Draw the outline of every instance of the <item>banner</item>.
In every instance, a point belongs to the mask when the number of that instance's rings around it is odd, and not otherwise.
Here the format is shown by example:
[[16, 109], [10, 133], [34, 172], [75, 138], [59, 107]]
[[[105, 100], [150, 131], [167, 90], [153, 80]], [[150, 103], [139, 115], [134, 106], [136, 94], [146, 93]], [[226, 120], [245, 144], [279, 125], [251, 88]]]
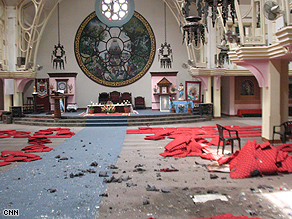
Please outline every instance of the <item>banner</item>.
[[48, 79], [36, 79], [36, 90], [38, 94], [37, 96], [41, 98], [43, 98], [48, 96]]

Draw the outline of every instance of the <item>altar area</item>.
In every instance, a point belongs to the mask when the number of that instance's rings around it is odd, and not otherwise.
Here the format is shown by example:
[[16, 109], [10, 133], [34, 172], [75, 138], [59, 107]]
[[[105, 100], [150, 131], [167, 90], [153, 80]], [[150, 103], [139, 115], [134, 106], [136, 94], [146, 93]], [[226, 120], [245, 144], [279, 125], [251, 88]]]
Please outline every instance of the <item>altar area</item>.
[[[187, 113], [187, 108], [191, 108], [192, 109], [194, 108], [194, 104], [193, 101], [173, 101], [173, 103], [175, 107], [174, 106], [175, 110], [175, 113], [180, 113], [179, 106], [181, 105], [185, 106], [184, 107], [181, 113]], [[171, 104], [169, 104], [169, 112], [171, 108]], [[189, 107], [188, 105], [190, 102], [191, 106]]]
[[[92, 105], [87, 105], [86, 114], [90, 114], [89, 109], [92, 107], [94, 109], [94, 113], [102, 113], [102, 112], [101, 108], [105, 106], [107, 104], [94, 104]], [[123, 103], [118, 103], [116, 104], [111, 104], [111, 106], [115, 106], [115, 112], [122, 113], [126, 112], [124, 111], [124, 107], [125, 107]], [[129, 104], [130, 111], [128, 112], [130, 113], [134, 113], [134, 112], [132, 104]]]

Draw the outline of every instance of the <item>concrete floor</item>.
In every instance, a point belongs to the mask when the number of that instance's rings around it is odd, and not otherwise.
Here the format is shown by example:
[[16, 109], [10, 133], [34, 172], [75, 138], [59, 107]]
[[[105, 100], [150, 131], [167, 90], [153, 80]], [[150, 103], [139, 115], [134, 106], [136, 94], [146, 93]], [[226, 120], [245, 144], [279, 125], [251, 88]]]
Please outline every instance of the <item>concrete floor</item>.
[[[172, 218], [180, 219], [187, 218], [197, 218], [208, 217], [228, 213], [238, 216], [243, 215], [257, 217], [265, 219], [276, 218], [291, 218], [292, 204], [283, 198], [288, 196], [292, 188], [292, 174], [242, 179], [231, 179], [228, 173], [216, 172], [218, 179], [211, 179], [210, 174], [204, 166], [199, 164], [210, 164], [211, 161], [202, 159], [198, 157], [175, 158], [171, 157], [165, 158], [158, 154], [164, 151], [164, 147], [171, 139], [155, 141], [144, 140], [145, 134], [127, 134], [124, 141], [123, 146], [116, 165], [118, 168], [112, 175], [117, 178], [121, 176], [125, 177], [129, 176], [131, 179], [118, 183], [108, 183], [105, 192], [108, 196], [103, 197], [97, 208], [95, 218], [148, 218], [152, 217], [157, 219]], [[171, 125], [164, 125], [163, 127], [213, 126], [217, 123], [224, 125], [255, 126], [261, 125], [261, 117], [228, 117], [205, 122]], [[198, 194], [202, 194], [211, 193], [224, 194], [228, 198], [228, 202], [220, 201], [209, 201], [205, 203], [194, 203], [191, 197]], [[13, 143], [1, 138], [0, 150], [19, 150], [28, 144], [20, 139], [13, 139]], [[40, 129], [45, 129], [49, 127], [40, 127], [9, 124], [0, 124], [0, 130], [15, 129], [19, 131], [29, 131], [34, 132]], [[16, 168], [23, 163], [14, 163], [11, 165], [0, 167], [0, 173]], [[53, 143], [48, 146], [55, 148], [67, 139], [53, 139]], [[175, 168], [179, 170], [178, 172], [160, 172], [156, 170], [164, 168]], [[160, 191], [146, 191], [147, 185], [156, 187]], [[71, 131], [78, 133], [83, 128], [79, 127], [72, 127]], [[242, 145], [244, 145], [249, 138], [242, 138]], [[52, 218], [69, 218], [64, 216], [60, 215]], [[73, 218], [86, 218], [77, 214]], [[139, 166], [146, 171], [136, 171]], [[262, 143], [261, 138], [256, 138], [258, 143]], [[139, 127], [128, 127], [128, 129], [135, 129]], [[262, 185], [271, 186], [271, 190]]]

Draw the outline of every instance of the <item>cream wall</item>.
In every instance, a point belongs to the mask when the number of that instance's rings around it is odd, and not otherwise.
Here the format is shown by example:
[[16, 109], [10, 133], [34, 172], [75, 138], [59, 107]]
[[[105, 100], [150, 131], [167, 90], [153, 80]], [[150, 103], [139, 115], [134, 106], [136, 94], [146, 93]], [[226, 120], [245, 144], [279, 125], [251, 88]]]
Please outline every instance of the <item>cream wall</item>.
[[[128, 91], [132, 93], [132, 97], [141, 96], [145, 97], [146, 107], [151, 107], [152, 96], [151, 81], [151, 76], [150, 72], [165, 71], [178, 71], [177, 79], [177, 83], [192, 80], [186, 69], [181, 68], [182, 63], [188, 61], [187, 52], [185, 46], [182, 42], [183, 37], [179, 25], [167, 7], [167, 42], [171, 45], [173, 52], [173, 61], [171, 69], [166, 69], [160, 68], [160, 64], [158, 61], [158, 54], [156, 52], [153, 64], [145, 75], [137, 81], [132, 84], [122, 87], [108, 87], [97, 84], [86, 76], [79, 67], [75, 58], [74, 49], [74, 41], [77, 30], [85, 18], [94, 11], [95, 0], [63, 0], [60, 4], [60, 41], [66, 51], [67, 61], [65, 65], [65, 70], [53, 69], [53, 65], [51, 62], [51, 55], [55, 45], [58, 43], [57, 33], [57, 13], [55, 10], [46, 27], [40, 43], [40, 47], [38, 53], [37, 63], [43, 66], [42, 70], [38, 72], [38, 78], [48, 77], [47, 72], [77, 72], [77, 85], [76, 89], [77, 95], [77, 103], [79, 108], [83, 108], [92, 101], [97, 102], [99, 92], [109, 92], [115, 90], [122, 92]], [[164, 23], [163, 0], [135, 0], [135, 10], [143, 16], [148, 21], [152, 28], [156, 39], [156, 51], [164, 41]]]

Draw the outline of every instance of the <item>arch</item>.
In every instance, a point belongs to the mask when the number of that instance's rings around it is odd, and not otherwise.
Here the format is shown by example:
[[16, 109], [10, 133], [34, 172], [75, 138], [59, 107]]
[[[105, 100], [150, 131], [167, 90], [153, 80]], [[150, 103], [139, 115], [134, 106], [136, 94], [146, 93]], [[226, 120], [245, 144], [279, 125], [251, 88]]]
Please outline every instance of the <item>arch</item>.
[[21, 78], [23, 79], [16, 79], [16, 87], [17, 85], [16, 90], [18, 92], [23, 92], [23, 90], [25, 86], [29, 81], [34, 80], [33, 78], [23, 78], [25, 79]]

